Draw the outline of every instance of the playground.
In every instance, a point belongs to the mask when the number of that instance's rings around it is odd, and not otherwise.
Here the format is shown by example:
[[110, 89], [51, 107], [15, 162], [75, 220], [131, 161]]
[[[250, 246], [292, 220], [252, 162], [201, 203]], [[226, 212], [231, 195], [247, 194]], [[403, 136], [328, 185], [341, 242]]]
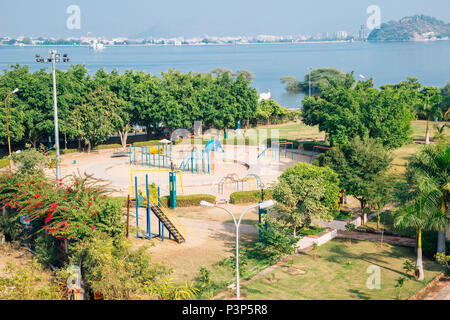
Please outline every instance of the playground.
[[[112, 195], [129, 199], [126, 214], [130, 231], [129, 237], [135, 241], [137, 246], [147, 243], [144, 239], [156, 241], [158, 245], [148, 249], [154, 253], [155, 261], [168, 262], [176, 265], [177, 259], [185, 260], [184, 249], [189, 248], [190, 252], [197, 252], [192, 272], [201, 264], [208, 265], [226, 254], [233, 241], [234, 226], [228, 221], [230, 217], [215, 208], [206, 209], [197, 207], [177, 208], [177, 197], [202, 194], [214, 196], [217, 202], [230, 207], [232, 211], [240, 210], [239, 206], [227, 204], [231, 193], [238, 191], [260, 190], [271, 186], [285, 169], [298, 161], [309, 162], [309, 156], [294, 152], [293, 145], [288, 143], [277, 143], [270, 146], [262, 145], [222, 145], [218, 140], [212, 139], [204, 145], [175, 144], [167, 140], [162, 140], [155, 146], [137, 146], [131, 145], [123, 149], [98, 151], [89, 154], [83, 153], [69, 154], [62, 157], [62, 176], [74, 174], [87, 174], [104, 182], [112, 191]], [[257, 236], [257, 229], [252, 225], [244, 225], [242, 233], [243, 239], [254, 240]], [[258, 216], [257, 211], [248, 213], [246, 219], [257, 222]], [[160, 201], [164, 197], [169, 197], [169, 202]], [[210, 249], [210, 254], [204, 254]]]

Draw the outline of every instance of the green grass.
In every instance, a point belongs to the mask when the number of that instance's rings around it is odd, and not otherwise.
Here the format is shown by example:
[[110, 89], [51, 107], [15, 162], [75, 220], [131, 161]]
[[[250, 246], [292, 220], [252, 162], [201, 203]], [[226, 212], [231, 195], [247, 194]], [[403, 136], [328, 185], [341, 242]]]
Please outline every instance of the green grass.
[[[426, 126], [426, 121], [424, 120], [416, 120], [412, 122], [412, 138], [414, 139], [425, 140]], [[430, 121], [429, 124], [430, 134], [430, 138], [432, 139], [436, 132], [436, 130], [435, 126], [438, 125], [440, 126], [447, 122], [438, 122]]]
[[[441, 272], [442, 268], [435, 263], [427, 259], [424, 260], [425, 281], [408, 280], [400, 292], [394, 286], [397, 278], [407, 276], [402, 268], [404, 261], [414, 259], [413, 249], [409, 248], [386, 245], [381, 246], [377, 243], [360, 241], [347, 242], [339, 240], [333, 240], [320, 247], [315, 251], [311, 251], [294, 258], [293, 267], [300, 270], [306, 271], [306, 274], [299, 274], [295, 275], [288, 273], [287, 267], [282, 267], [242, 287], [241, 290], [244, 300], [301, 300], [306, 299], [369, 300], [373, 299], [388, 300], [396, 299], [399, 293], [401, 299], [406, 299], [421, 289], [433, 278]], [[366, 273], [367, 268], [372, 265], [380, 267], [381, 273], [381, 290], [367, 289], [366, 282], [370, 274]]]

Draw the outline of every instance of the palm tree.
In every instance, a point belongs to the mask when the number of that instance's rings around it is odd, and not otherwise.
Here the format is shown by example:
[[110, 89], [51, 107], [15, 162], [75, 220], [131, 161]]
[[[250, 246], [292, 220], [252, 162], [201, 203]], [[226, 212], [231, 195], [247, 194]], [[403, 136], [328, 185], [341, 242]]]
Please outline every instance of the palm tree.
[[426, 119], [426, 128], [425, 143], [428, 144], [430, 143], [430, 133], [429, 122], [438, 117], [442, 117], [442, 110], [440, 105], [442, 98], [439, 88], [429, 87], [425, 87], [421, 93], [423, 97], [423, 103], [418, 104], [418, 113]]
[[427, 176], [430, 187], [434, 186], [434, 190], [431, 195], [435, 198], [434, 202], [435, 206], [439, 211], [439, 215], [434, 218], [433, 225], [433, 229], [438, 231], [437, 253], [445, 253], [445, 230], [448, 225], [448, 208], [450, 193], [450, 180], [449, 176], [450, 162], [450, 142], [442, 142], [436, 145], [430, 145], [423, 148], [420, 153], [415, 155], [409, 163], [407, 171], [407, 178], [409, 183], [416, 175]]
[[424, 280], [422, 253], [422, 232], [433, 228], [432, 223], [435, 219], [437, 215], [436, 211], [435, 198], [434, 193], [436, 190], [434, 182], [427, 176], [419, 173], [414, 177], [413, 185], [411, 185], [405, 198], [408, 200], [405, 203], [397, 213], [394, 222], [395, 226], [402, 229], [413, 228], [416, 230], [417, 242], [417, 251], [415, 271], [415, 277], [419, 280]]

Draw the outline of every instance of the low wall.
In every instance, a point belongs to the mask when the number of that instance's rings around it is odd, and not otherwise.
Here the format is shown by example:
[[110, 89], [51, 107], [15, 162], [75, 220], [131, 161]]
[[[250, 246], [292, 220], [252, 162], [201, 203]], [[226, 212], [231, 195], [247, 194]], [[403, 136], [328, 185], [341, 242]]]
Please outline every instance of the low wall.
[[302, 238], [297, 242], [296, 247], [299, 250], [301, 250], [311, 246], [315, 243], [319, 246], [320, 246], [329, 241], [333, 239], [337, 236], [337, 230], [335, 229], [328, 229], [316, 235], [310, 236], [306, 236]]

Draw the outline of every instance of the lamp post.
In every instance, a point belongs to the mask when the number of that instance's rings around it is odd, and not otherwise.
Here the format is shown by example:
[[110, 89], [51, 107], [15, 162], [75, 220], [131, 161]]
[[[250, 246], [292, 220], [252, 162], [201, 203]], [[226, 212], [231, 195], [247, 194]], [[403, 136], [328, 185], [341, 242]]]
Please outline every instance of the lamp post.
[[372, 80], [368, 78], [361, 74], [359, 75], [360, 77], [361, 78], [369, 82], [370, 88], [374, 87], [373, 86]]
[[250, 210], [258, 207], [261, 209], [267, 209], [273, 206], [274, 204], [273, 200], [268, 200], [252, 206], [248, 207], [241, 213], [238, 222], [233, 213], [227, 209], [223, 207], [217, 206], [213, 204], [206, 201], [201, 201], [200, 204], [203, 208], [210, 207], [215, 207], [223, 210], [227, 212], [232, 218], [235, 225], [236, 239], [236, 299], [239, 300], [240, 298], [240, 288], [239, 265], [239, 229], [242, 219], [246, 212]]
[[[40, 55], [36, 55], [36, 63], [52, 63], [53, 92], [54, 112], [54, 125], [55, 137], [56, 159], [56, 176], [58, 187], [61, 180], [60, 161], [60, 153], [59, 138], [58, 117], [57, 100], [56, 77], [56, 63], [61, 62], [60, 54], [58, 54], [56, 50], [51, 49], [49, 52], [50, 56], [46, 59], [40, 57]], [[67, 54], [64, 54], [63, 57], [62, 62], [68, 62], [70, 61]]]
[[12, 173], [12, 167], [11, 162], [12, 158], [11, 153], [10, 134], [9, 127], [8, 115], [7, 106], [7, 101], [9, 97], [13, 94], [17, 93], [19, 90], [20, 89], [16, 88], [10, 94], [9, 93], [5, 99], [5, 108], [6, 120], [7, 134], [9, 153], [9, 163], [10, 173]]
[[309, 86], [309, 97], [311, 97], [311, 76], [310, 78], [312, 68], [310, 67], [307, 68], [308, 70]]

